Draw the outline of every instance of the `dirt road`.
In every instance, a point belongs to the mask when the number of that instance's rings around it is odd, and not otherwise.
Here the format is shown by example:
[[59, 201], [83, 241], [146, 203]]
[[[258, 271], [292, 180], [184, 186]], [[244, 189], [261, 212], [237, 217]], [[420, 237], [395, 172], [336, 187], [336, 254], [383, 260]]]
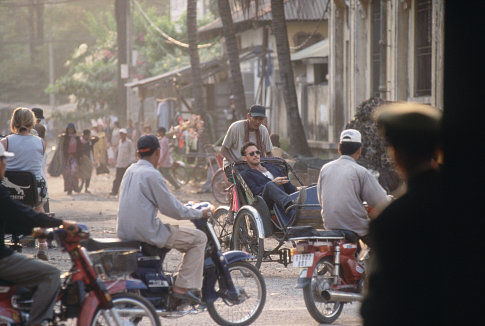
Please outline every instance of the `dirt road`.
[[[94, 175], [90, 187], [91, 194], [82, 193], [69, 196], [63, 191], [63, 184], [62, 177], [48, 177], [51, 211], [55, 213], [57, 217], [71, 219], [87, 225], [91, 232], [92, 237], [115, 237], [116, 218], [118, 206], [118, 199], [109, 195], [114, 177], [114, 172], [112, 169], [109, 175]], [[267, 300], [264, 310], [253, 325], [319, 325], [312, 318], [306, 310], [301, 290], [294, 288], [298, 274], [298, 270], [275, 263], [267, 263], [262, 266], [261, 270], [267, 286]], [[176, 319], [162, 319], [163, 325], [215, 325], [208, 313], [203, 313]], [[187, 185], [175, 193], [176, 197], [183, 202], [191, 201], [209, 201], [217, 205], [211, 194], [197, 194], [196, 191], [201, 188], [196, 185]], [[358, 311], [359, 303], [345, 305], [342, 315], [333, 325], [346, 325], [353, 326], [362, 324]], [[63, 271], [67, 271], [70, 266], [70, 262], [68, 256], [57, 248], [49, 250], [49, 262], [55, 265]], [[167, 270], [176, 270], [181, 256], [178, 252], [172, 251], [166, 256], [165, 265]], [[162, 216], [162, 220], [169, 223], [192, 227], [191, 223], [187, 221], [178, 221]], [[24, 253], [33, 254], [35, 249], [25, 248]]]

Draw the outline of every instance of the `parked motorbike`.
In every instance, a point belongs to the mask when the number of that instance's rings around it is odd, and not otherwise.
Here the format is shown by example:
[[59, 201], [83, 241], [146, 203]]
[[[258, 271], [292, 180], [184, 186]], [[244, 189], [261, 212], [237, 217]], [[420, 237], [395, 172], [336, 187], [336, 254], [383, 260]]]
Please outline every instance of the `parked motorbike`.
[[291, 250], [293, 267], [301, 268], [297, 288], [302, 288], [305, 304], [312, 317], [320, 323], [331, 323], [338, 319], [342, 311], [344, 304], [362, 300], [362, 290], [364, 286], [366, 252], [362, 249], [356, 257], [358, 246], [358, 237], [350, 231], [318, 231], [310, 227], [306, 229], [305, 235], [293, 237], [289, 239], [296, 242], [296, 247]]
[[[89, 250], [96, 250], [120, 247], [138, 249], [138, 265], [136, 271], [130, 277], [143, 281], [147, 288], [135, 290], [154, 305], [159, 316], [166, 318], [176, 318], [205, 311], [207, 309], [213, 320], [220, 325], [247, 325], [255, 321], [262, 311], [266, 298], [266, 287], [263, 277], [257, 269], [245, 260], [252, 258], [250, 254], [240, 251], [221, 252], [221, 247], [212, 225], [205, 218], [192, 220], [195, 226], [206, 234], [208, 240], [206, 248], [203, 275], [202, 304], [188, 303], [172, 296], [176, 275], [163, 270], [163, 261], [169, 249], [159, 248], [142, 243], [133, 246], [133, 242], [124, 242], [117, 240], [102, 239], [98, 240], [90, 239], [82, 244]], [[190, 205], [198, 210], [210, 205], [208, 202]]]
[[[92, 325], [151, 325], [160, 326], [160, 321], [151, 303], [143, 297], [123, 292], [126, 287], [125, 283], [116, 282], [107, 286], [96, 272], [86, 250], [79, 245], [80, 241], [89, 237], [89, 233], [86, 225], [78, 224], [79, 230], [75, 235], [70, 235], [62, 228], [42, 230], [37, 228], [34, 232], [35, 236], [39, 238], [55, 239], [59, 246], [69, 253], [72, 263], [72, 268], [62, 276], [64, 278], [54, 311], [55, 315], [50, 324], [55, 325], [72, 318], [77, 318], [77, 325], [83, 326]], [[0, 325], [25, 325], [29, 317], [29, 312], [33, 302], [33, 291], [4, 280], [0, 280]], [[144, 284], [138, 281], [138, 287], [145, 288]]]

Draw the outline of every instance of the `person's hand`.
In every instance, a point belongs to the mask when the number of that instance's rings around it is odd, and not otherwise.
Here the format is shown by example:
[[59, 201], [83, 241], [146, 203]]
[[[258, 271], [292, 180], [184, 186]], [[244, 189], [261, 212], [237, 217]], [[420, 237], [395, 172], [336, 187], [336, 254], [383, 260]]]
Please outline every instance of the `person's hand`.
[[277, 177], [273, 179], [273, 181], [277, 186], [278, 184], [278, 186], [289, 182], [288, 178], [286, 177]]
[[73, 235], [77, 233], [79, 228], [78, 227], [77, 222], [68, 220], [63, 220], [62, 227], [63, 225], [63, 227], [69, 235]]
[[207, 219], [212, 216], [212, 208], [208, 207], [203, 209], [202, 210], [202, 218], [206, 218]]

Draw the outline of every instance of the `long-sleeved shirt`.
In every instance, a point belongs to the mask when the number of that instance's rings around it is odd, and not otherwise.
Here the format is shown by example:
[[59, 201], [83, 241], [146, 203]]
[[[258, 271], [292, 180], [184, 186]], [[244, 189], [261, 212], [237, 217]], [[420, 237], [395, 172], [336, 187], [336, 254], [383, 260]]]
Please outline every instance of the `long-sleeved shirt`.
[[132, 164], [126, 171], [122, 180], [119, 201], [119, 206], [117, 224], [117, 236], [124, 240], [133, 240], [142, 241], [162, 248], [171, 234], [169, 229], [157, 215], [158, 211], [163, 214], [176, 219], [190, 219], [202, 217], [202, 212], [185, 206], [170, 193], [162, 176], [159, 171], [155, 169], [151, 163], [143, 159], [139, 159], [136, 163]]
[[135, 152], [133, 144], [131, 140], [127, 138], [126, 138], [124, 142], [120, 140], [119, 142], [118, 149], [118, 153], [116, 165], [117, 168], [124, 168], [128, 167], [131, 163], [135, 161]]
[[14, 252], [4, 245], [4, 233], [21, 234], [31, 234], [33, 227], [56, 227], [62, 224], [62, 220], [48, 216], [48, 215], [34, 211], [33, 209], [21, 203], [10, 198], [9, 191], [4, 186], [0, 184], [0, 253], [0, 259], [10, 255]]
[[365, 236], [368, 232], [369, 218], [363, 203], [365, 201], [372, 207], [378, 207], [387, 202], [387, 195], [376, 179], [367, 169], [360, 165], [350, 156], [346, 155], [342, 155], [341, 157], [324, 165], [320, 172], [317, 187], [318, 198], [319, 202], [322, 207], [322, 214], [324, 221], [325, 228], [330, 230], [339, 229], [351, 230], [361, 236]]

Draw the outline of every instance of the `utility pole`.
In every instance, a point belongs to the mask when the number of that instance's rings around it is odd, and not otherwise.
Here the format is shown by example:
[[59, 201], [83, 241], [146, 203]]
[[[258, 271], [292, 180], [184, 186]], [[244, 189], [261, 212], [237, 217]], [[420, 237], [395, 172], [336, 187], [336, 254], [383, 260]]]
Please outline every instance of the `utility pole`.
[[129, 80], [130, 74], [130, 64], [129, 60], [130, 58], [129, 33], [131, 29], [130, 24], [131, 17], [130, 10], [130, 0], [115, 0], [115, 15], [117, 26], [118, 61], [117, 91], [118, 95], [117, 107], [119, 118], [123, 123], [126, 119], [127, 107], [127, 91], [124, 85], [127, 80]]
[[[55, 80], [54, 68], [53, 49], [53, 39], [52, 35], [53, 34], [49, 35], [48, 49], [49, 59], [49, 83], [54, 86]], [[50, 92], [49, 97], [49, 104], [51, 107], [55, 107], [55, 94]]]

